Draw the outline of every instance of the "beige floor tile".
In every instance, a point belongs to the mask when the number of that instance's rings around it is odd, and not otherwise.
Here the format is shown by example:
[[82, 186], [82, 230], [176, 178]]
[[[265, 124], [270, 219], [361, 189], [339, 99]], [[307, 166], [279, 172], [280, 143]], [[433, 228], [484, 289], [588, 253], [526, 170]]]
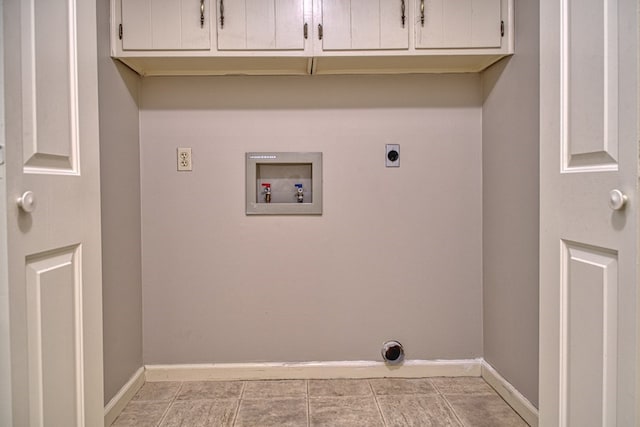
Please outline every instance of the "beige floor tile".
[[430, 379], [431, 383], [443, 394], [463, 394], [486, 395], [496, 395], [495, 390], [480, 377], [463, 377], [451, 378], [439, 377]]
[[219, 400], [212, 400], [177, 401], [172, 404], [167, 413], [160, 427], [181, 427], [185, 426], [194, 427], [232, 427], [239, 401], [235, 399], [221, 399]]
[[262, 399], [242, 399], [235, 423], [235, 427], [302, 427], [307, 426], [307, 399], [303, 397], [301, 398], [284, 398]]
[[508, 404], [497, 395], [492, 396], [488, 395], [447, 395], [446, 399], [448, 400], [456, 413], [463, 423], [465, 427], [526, 427], [527, 425]]
[[306, 380], [268, 380], [266, 381], [249, 381], [245, 383], [243, 398], [252, 399], [260, 399], [280, 397], [302, 397], [306, 396]]
[[216, 399], [239, 399], [242, 389], [243, 383], [240, 381], [191, 381], [189, 382], [184, 382], [176, 399], [179, 400]]
[[151, 401], [172, 400], [175, 396], [179, 389], [181, 384], [180, 382], [146, 382], [133, 398], [132, 401]]
[[444, 398], [438, 395], [403, 395], [401, 396], [378, 396], [378, 402], [384, 417], [387, 427], [462, 427], [455, 415], [447, 404]]
[[343, 427], [369, 427], [384, 426], [383, 422], [373, 396], [369, 397], [321, 397], [309, 399], [309, 414], [310, 426], [315, 427], [321, 426], [334, 427], [338, 426]]
[[170, 401], [160, 401], [150, 402], [138, 401], [140, 402], [133, 401], [128, 404], [112, 425], [112, 427], [153, 427], [157, 426], [166, 410], [170, 404]]
[[308, 389], [309, 397], [352, 396], [371, 396], [372, 394], [371, 388], [367, 380], [339, 379], [332, 379], [330, 380], [309, 380], [308, 385]]
[[[234, 424], [240, 427], [288, 427], [320, 426], [343, 427], [409, 426], [422, 427], [527, 427], [526, 423], [481, 378], [463, 377], [463, 378], [336, 380], [309, 380], [239, 381], [157, 382], [145, 384], [116, 420], [112, 427], [155, 427], [162, 421], [161, 427], [189, 426], [193, 427], [216, 426], [226, 427]], [[376, 398], [371, 393], [371, 388], [376, 394]]]
[[388, 379], [373, 379], [369, 380], [376, 395], [393, 395], [416, 394], [436, 394], [437, 392], [427, 378], [413, 378], [409, 379], [399, 378], [390, 378]]

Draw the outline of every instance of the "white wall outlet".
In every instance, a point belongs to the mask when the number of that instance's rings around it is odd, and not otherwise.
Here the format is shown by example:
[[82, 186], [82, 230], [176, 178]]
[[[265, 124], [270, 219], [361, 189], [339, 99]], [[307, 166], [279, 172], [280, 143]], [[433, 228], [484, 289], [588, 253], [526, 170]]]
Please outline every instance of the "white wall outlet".
[[400, 144], [386, 144], [385, 159], [385, 163], [386, 167], [400, 167]]
[[177, 171], [192, 171], [192, 149], [190, 148], [179, 147], [177, 150]]

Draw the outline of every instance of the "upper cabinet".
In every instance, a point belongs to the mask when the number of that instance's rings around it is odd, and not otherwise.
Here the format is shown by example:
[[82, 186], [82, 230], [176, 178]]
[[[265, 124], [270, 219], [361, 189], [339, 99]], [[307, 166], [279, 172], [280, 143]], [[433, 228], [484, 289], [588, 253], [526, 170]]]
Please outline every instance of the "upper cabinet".
[[111, 0], [111, 54], [142, 75], [297, 74], [332, 74], [446, 72], [477, 72], [513, 52], [513, 0]]
[[210, 0], [121, 0], [121, 26], [117, 29], [122, 42], [122, 50], [210, 50], [210, 25], [208, 11]]
[[321, 0], [321, 7], [322, 19], [318, 29], [319, 37], [324, 51], [337, 50], [405, 49], [409, 49], [409, 41], [407, 0]]
[[501, 8], [501, 0], [417, 0], [415, 5], [416, 15], [416, 48], [500, 48], [504, 29]]
[[216, 1], [217, 15], [216, 23], [217, 47], [221, 51], [234, 50], [303, 50], [305, 46], [305, 33], [308, 38], [308, 22], [305, 29], [304, 0], [211, 0]]

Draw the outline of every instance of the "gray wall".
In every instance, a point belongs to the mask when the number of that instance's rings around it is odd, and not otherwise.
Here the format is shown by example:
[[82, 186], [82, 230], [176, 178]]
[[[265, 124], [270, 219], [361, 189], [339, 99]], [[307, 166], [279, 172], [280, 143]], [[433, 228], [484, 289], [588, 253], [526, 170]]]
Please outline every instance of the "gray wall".
[[[383, 340], [394, 338], [405, 344], [408, 359], [469, 358], [482, 356], [481, 219], [481, 91], [479, 75], [411, 75], [403, 76], [364, 76], [145, 78], [142, 82], [141, 121], [144, 363], [166, 363], [340, 360], [377, 360]], [[324, 155], [324, 214], [319, 217], [247, 217], [244, 213], [244, 153], [248, 151], [321, 151]], [[384, 143], [401, 143], [401, 168], [388, 170], [384, 167]], [[193, 147], [193, 173], [175, 171], [177, 146]]]
[[138, 99], [139, 77], [127, 68], [109, 59], [109, 0], [100, 0], [97, 5], [100, 131], [103, 280], [104, 368], [105, 404], [113, 397], [142, 364], [142, 322], [140, 196], [139, 120]]
[[482, 128], [483, 146], [483, 281], [484, 357], [501, 374], [534, 404], [538, 403], [538, 319], [539, 145], [539, 101], [538, 40], [539, 10], [538, 1], [516, 0], [516, 55], [495, 65], [482, 75], [484, 98]]
[[[0, 378], [3, 378], [0, 382], [0, 425], [7, 426], [12, 425], [11, 367], [10, 350], [9, 295], [7, 239], [6, 204], [6, 168], [4, 164], [0, 164]], [[0, 146], [3, 150], [6, 145], [5, 132], [4, 89], [4, 35], [0, 39]], [[0, 35], [3, 35], [3, 2], [0, 2]]]

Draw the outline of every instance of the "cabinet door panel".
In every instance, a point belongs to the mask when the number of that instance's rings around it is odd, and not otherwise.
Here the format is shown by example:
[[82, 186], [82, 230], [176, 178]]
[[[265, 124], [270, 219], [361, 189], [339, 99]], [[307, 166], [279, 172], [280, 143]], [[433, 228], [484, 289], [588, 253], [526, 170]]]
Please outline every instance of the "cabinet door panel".
[[210, 49], [211, 44], [210, 39], [210, 32], [211, 26], [210, 17], [214, 15], [210, 13], [210, 0], [204, 0], [203, 4], [204, 8], [203, 21], [201, 21], [201, 4], [200, 0], [182, 0], [181, 7], [181, 49]]
[[323, 45], [323, 49], [328, 50], [351, 49], [351, 4], [350, 0], [323, 0], [322, 5]]
[[[416, 28], [417, 34], [416, 47], [445, 47], [444, 0], [416, 0], [417, 9], [416, 11], [417, 21]], [[421, 4], [424, 8], [424, 11], [421, 10]]]
[[122, 0], [122, 22], [123, 28], [126, 32], [126, 36], [122, 40], [124, 50], [150, 49], [152, 45], [152, 26], [151, 5], [150, 0]]
[[499, 48], [501, 44], [500, 24], [501, 20], [501, 0], [424, 0], [424, 24], [421, 23], [421, 0], [416, 0], [416, 48]]
[[389, 49], [408, 48], [408, 38], [409, 8], [410, 0], [404, 0], [405, 21], [403, 26], [402, 19], [402, 10], [403, 0], [382, 0], [380, 3], [380, 48], [385, 49]]
[[472, 19], [472, 46], [485, 47], [500, 47], [501, 43], [500, 25], [501, 19], [501, 6], [500, 1], [494, 0], [474, 0], [473, 4]]
[[217, 23], [218, 49], [223, 50], [271, 50], [304, 49], [303, 29], [304, 19], [303, 0], [223, 0], [224, 8], [224, 26], [220, 22], [220, 0], [217, 0], [218, 19]]
[[122, 0], [123, 50], [186, 50], [209, 49], [210, 45], [210, 33], [206, 10], [208, 10], [209, 1], [205, 0], [205, 22], [201, 26], [200, 17], [200, 0]]
[[378, 1], [364, 0], [351, 0], [351, 49], [376, 49], [380, 47], [380, 4]]
[[401, 15], [402, 0], [323, 0], [322, 18], [324, 33], [323, 50], [361, 50], [384, 49], [408, 49], [408, 25], [402, 26]]
[[304, 49], [303, 27], [304, 25], [304, 12], [303, 1], [299, 0], [276, 0], [275, 8], [276, 36], [276, 47], [279, 49]]
[[217, 18], [217, 42], [219, 50], [225, 50], [246, 49], [246, 25], [247, 21], [245, 0], [231, 0], [233, 1], [216, 0]]
[[181, 30], [182, 24], [181, 3], [174, 0], [151, 0], [152, 44], [152, 49], [181, 49]]
[[445, 0], [443, 6], [443, 12], [442, 16], [443, 26], [443, 41], [448, 47], [471, 46], [472, 32], [472, 15], [473, 7], [472, 0], [461, 0], [449, 1]]
[[273, 0], [269, 1], [261, 0], [245, 0], [246, 8], [246, 37], [247, 41], [246, 45], [247, 49], [253, 49], [257, 50], [266, 49], [276, 49], [275, 34], [276, 21], [275, 14], [275, 3]]

